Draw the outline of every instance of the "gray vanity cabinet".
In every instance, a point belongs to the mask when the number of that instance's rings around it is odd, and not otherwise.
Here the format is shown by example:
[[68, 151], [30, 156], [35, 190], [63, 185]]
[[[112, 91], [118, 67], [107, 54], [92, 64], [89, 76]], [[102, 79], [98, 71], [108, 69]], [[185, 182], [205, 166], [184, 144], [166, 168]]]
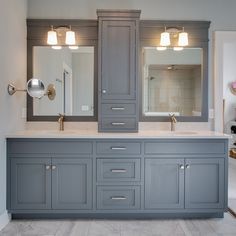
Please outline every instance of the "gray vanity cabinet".
[[224, 183], [225, 179], [224, 166], [224, 158], [200, 158], [196, 159], [145, 159], [145, 209], [174, 209], [178, 208], [193, 209], [222, 209], [224, 206]]
[[224, 160], [221, 158], [205, 158], [203, 159], [187, 159], [185, 167], [185, 207], [193, 209], [196, 208], [224, 208], [224, 196], [225, 192], [224, 185]]
[[99, 10], [97, 11], [99, 23], [99, 39], [98, 82], [99, 93], [98, 100], [98, 121], [99, 131], [105, 131], [109, 132], [116, 131], [120, 132], [131, 131], [137, 131], [138, 127], [138, 107], [137, 103], [138, 99], [138, 37], [140, 11], [132, 10], [117, 11], [103, 10]]
[[10, 185], [11, 195], [11, 208], [16, 210], [21, 209], [51, 209], [51, 173], [50, 169], [51, 163], [51, 158], [38, 158], [30, 157], [28, 158], [12, 158], [10, 163], [11, 173]]
[[145, 209], [167, 209], [184, 208], [184, 159], [146, 159], [145, 162]]
[[57, 158], [53, 158], [52, 161], [52, 209], [92, 209], [92, 182], [91, 178], [92, 174], [92, 164], [90, 159], [79, 159], [63, 158], [61, 159]]

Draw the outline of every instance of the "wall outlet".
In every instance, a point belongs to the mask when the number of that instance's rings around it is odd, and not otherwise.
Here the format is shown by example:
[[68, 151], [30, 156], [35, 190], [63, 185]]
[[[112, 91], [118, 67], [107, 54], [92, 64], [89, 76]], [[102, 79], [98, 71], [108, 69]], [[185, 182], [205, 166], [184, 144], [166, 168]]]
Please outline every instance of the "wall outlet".
[[89, 106], [87, 105], [82, 105], [81, 110], [84, 111], [89, 111]]
[[23, 109], [22, 107], [21, 116], [23, 119], [26, 118], [27, 114], [27, 111], [25, 107]]
[[214, 119], [214, 109], [209, 109], [209, 119]]

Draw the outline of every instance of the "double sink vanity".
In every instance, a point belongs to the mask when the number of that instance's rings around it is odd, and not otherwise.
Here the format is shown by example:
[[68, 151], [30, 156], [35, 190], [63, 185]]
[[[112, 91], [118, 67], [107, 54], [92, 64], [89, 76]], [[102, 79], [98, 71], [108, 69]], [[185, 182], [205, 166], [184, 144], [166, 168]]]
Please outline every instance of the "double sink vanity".
[[91, 131], [68, 131], [26, 131], [8, 136], [7, 141], [8, 159], [8, 210], [15, 218], [26, 217], [66, 217], [117, 218], [143, 218], [166, 217], [222, 217], [227, 208], [228, 144], [228, 136], [212, 132], [169, 131], [150, 131], [135, 133], [99, 133]]
[[[222, 217], [227, 208], [228, 174], [228, 139], [226, 135], [208, 131], [138, 131], [139, 122], [170, 121], [169, 113], [175, 114], [177, 122], [208, 122], [208, 32], [209, 22], [183, 21], [158, 21], [140, 20], [140, 11], [132, 10], [98, 10], [98, 20], [43, 20], [31, 19], [27, 21], [28, 78], [38, 77], [46, 83], [54, 84], [57, 95], [52, 102], [44, 98], [38, 100], [27, 96], [27, 121], [57, 121], [59, 112], [65, 114], [65, 121], [98, 121], [98, 130], [70, 130], [58, 131], [42, 130], [38, 131], [28, 130], [7, 136], [7, 208], [14, 218], [52, 217], [132, 218], [179, 217]], [[77, 34], [76, 40], [80, 48], [72, 52], [68, 48], [61, 51], [51, 49], [46, 42], [47, 32], [52, 26], [69, 25]], [[165, 26], [174, 30], [177, 35], [184, 28], [189, 34], [189, 44], [182, 52], [174, 52], [172, 46], [176, 46], [178, 40], [173, 36], [172, 45], [165, 53], [155, 50]], [[63, 42], [61, 30], [57, 41]]]

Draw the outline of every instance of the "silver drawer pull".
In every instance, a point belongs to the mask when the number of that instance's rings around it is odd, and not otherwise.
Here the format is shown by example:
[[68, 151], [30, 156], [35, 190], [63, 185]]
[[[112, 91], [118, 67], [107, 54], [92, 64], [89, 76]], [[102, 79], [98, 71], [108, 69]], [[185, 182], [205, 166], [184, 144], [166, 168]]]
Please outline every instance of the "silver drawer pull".
[[115, 196], [110, 198], [113, 200], [126, 200], [127, 198], [123, 196]]
[[119, 111], [124, 110], [126, 109], [123, 107], [111, 107], [111, 110]]
[[126, 147], [111, 147], [111, 150], [126, 150]]
[[190, 167], [190, 165], [188, 163], [186, 166], [186, 169], [189, 169]]
[[126, 124], [123, 122], [112, 122], [111, 125], [116, 126], [122, 126]]
[[54, 165], [52, 165], [52, 170], [55, 170], [56, 168], [56, 166]]
[[125, 173], [128, 171], [125, 169], [111, 169], [111, 172], [114, 173]]

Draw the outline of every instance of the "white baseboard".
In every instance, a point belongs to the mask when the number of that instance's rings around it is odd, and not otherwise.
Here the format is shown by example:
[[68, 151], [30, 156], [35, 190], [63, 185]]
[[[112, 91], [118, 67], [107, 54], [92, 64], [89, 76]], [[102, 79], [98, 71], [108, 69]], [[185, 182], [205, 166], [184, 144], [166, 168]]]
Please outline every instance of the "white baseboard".
[[4, 213], [0, 215], [0, 231], [10, 222], [11, 218], [11, 214], [8, 214], [6, 210]]

